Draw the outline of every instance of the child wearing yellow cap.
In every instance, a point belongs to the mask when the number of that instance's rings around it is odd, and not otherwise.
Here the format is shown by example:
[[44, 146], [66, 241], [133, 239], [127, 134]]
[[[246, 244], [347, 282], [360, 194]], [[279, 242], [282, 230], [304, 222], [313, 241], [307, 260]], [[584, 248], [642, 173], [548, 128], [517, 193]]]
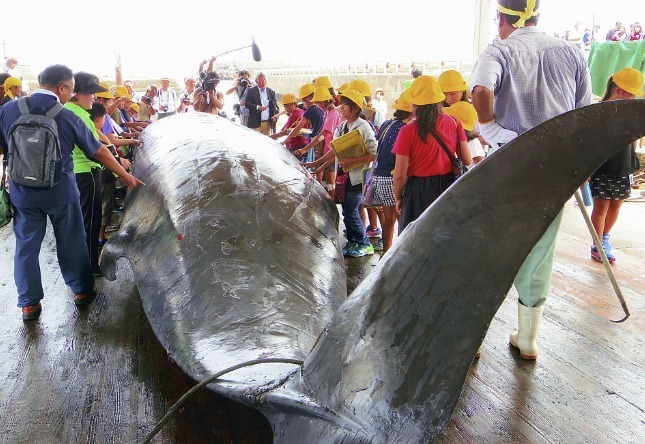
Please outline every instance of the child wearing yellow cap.
[[459, 101], [448, 107], [443, 107], [443, 112], [457, 119], [463, 126], [467, 139], [467, 143], [474, 163], [473, 166], [483, 160], [486, 155], [486, 153], [479, 139], [479, 134], [475, 130], [477, 122], [477, 113], [474, 107], [471, 103], [463, 101]]
[[[611, 252], [612, 247], [609, 243], [610, 232], [618, 217], [621, 206], [625, 199], [631, 196], [631, 183], [630, 176], [640, 168], [640, 163], [635, 151], [635, 144], [632, 143], [610, 158], [591, 175], [589, 182], [593, 199], [593, 207], [591, 219], [599, 238], [602, 239], [602, 246], [609, 261], [613, 263], [617, 259]], [[601, 101], [607, 101], [631, 99], [642, 95], [643, 85], [643, 73], [633, 68], [625, 68], [615, 73], [609, 78], [606, 91]], [[598, 246], [591, 245], [591, 258], [602, 261]]]
[[453, 70], [449, 70], [444, 72], [439, 76], [438, 80], [441, 90], [445, 94], [446, 98], [442, 103], [443, 106], [449, 106], [460, 101], [469, 102], [469, 97], [468, 86], [459, 71]]

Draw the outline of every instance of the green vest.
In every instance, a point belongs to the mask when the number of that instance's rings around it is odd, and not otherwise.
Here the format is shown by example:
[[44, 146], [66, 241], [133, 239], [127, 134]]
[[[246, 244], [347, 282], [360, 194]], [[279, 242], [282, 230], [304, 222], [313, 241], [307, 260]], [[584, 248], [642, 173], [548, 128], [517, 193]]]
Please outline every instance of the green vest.
[[[74, 174], [90, 172], [91, 168], [98, 167], [102, 168], [101, 165], [89, 159], [81, 149], [75, 144], [72, 154], [74, 165]], [[87, 126], [97, 140], [99, 139], [97, 131], [92, 120], [90, 119], [89, 112], [72, 101], [68, 101], [64, 106], [76, 114]]]

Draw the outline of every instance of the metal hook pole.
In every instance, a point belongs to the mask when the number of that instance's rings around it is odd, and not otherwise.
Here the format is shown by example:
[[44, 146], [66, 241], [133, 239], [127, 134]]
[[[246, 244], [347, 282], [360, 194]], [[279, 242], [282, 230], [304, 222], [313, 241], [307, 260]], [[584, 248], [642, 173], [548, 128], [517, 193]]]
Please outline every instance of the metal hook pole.
[[625, 321], [630, 315], [626, 302], [608, 260], [597, 233], [584, 204], [579, 188], [575, 192], [575, 197], [589, 230], [597, 249], [602, 259], [603, 264], [625, 314], [625, 317], [619, 320], [611, 320], [611, 322], [620, 323]]

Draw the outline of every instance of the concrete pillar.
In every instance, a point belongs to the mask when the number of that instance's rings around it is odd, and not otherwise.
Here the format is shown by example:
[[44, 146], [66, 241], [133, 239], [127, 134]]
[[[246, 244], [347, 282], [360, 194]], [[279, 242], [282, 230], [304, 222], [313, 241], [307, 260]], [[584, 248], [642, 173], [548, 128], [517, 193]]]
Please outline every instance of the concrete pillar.
[[482, 51], [486, 48], [489, 42], [489, 37], [491, 33], [491, 23], [490, 19], [491, 3], [497, 1], [493, 0], [475, 0], [475, 24], [473, 40], [473, 60], [477, 60]]

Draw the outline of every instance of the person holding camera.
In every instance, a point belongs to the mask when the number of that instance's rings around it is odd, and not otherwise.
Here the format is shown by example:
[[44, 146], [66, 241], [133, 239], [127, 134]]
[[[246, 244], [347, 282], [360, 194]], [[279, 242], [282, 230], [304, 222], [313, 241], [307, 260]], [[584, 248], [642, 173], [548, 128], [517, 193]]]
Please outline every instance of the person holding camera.
[[184, 79], [185, 83], [185, 88], [180, 92], [179, 99], [179, 104], [177, 110], [178, 113], [190, 112], [194, 110], [193, 104], [195, 100], [195, 92], [196, 80], [194, 76], [189, 76]]
[[174, 89], [170, 88], [170, 78], [164, 76], [161, 80], [161, 88], [158, 92], [159, 103], [158, 114], [158, 120], [175, 114], [177, 110], [177, 97], [176, 93]]
[[249, 112], [247, 127], [268, 136], [275, 131], [276, 122], [272, 120], [273, 115], [277, 114], [279, 111], [274, 90], [266, 86], [266, 75], [261, 72], [256, 75], [256, 86], [247, 89], [244, 99], [244, 105]]
[[158, 104], [159, 103], [157, 98], [158, 88], [156, 84], [150, 84], [147, 88], [146, 93], [141, 99], [139, 103], [139, 112], [137, 120], [147, 122], [151, 122], [156, 119]]
[[237, 103], [234, 105], [235, 113], [240, 118], [240, 122], [243, 126], [247, 126], [248, 121], [249, 111], [244, 106], [244, 96], [248, 88], [255, 86], [249, 78], [249, 72], [246, 70], [240, 70], [238, 73], [238, 77], [232, 87], [226, 91], [226, 95], [229, 95], [235, 92], [237, 99]]

